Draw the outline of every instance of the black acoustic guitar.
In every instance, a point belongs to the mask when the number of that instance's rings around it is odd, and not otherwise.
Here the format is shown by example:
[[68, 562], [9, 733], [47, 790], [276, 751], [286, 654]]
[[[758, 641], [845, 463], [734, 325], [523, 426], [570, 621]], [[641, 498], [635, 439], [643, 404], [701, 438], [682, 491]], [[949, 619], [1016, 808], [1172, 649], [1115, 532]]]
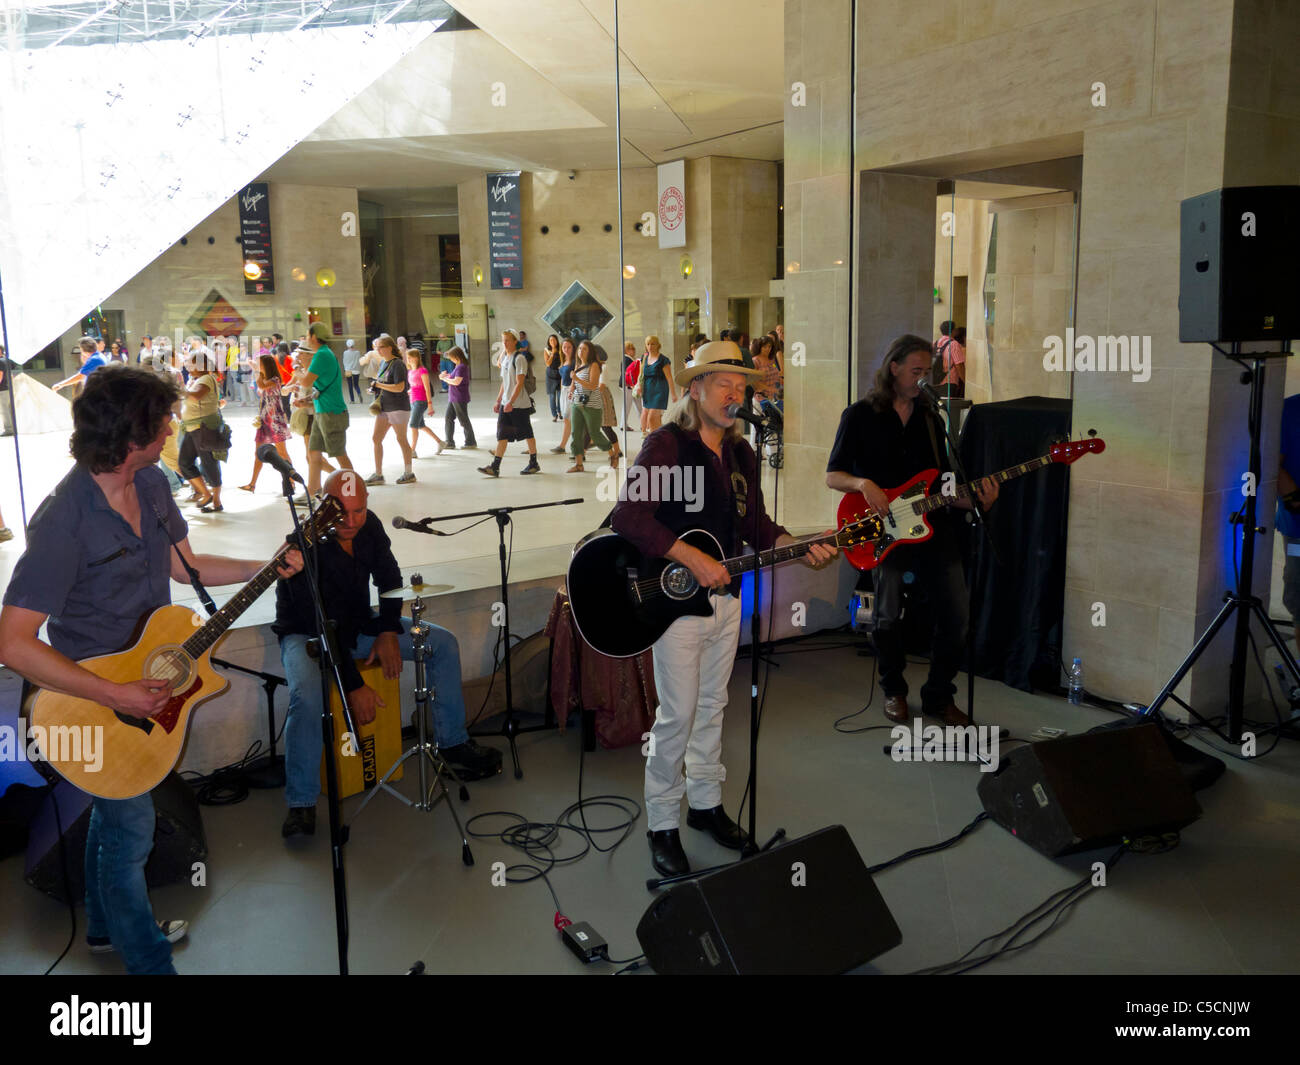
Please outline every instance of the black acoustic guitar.
[[[702, 588], [686, 566], [666, 558], [647, 558], [632, 543], [610, 530], [601, 530], [584, 538], [576, 547], [568, 570], [567, 589], [574, 620], [583, 639], [595, 650], [610, 657], [632, 657], [652, 646], [675, 620], [685, 616], [712, 616], [711, 591]], [[678, 538], [722, 563], [731, 576], [762, 566], [802, 558], [814, 544], [831, 544], [844, 549], [874, 538], [879, 525], [871, 519], [847, 523], [834, 534], [804, 539], [760, 553], [727, 558], [711, 533], [696, 528]]]

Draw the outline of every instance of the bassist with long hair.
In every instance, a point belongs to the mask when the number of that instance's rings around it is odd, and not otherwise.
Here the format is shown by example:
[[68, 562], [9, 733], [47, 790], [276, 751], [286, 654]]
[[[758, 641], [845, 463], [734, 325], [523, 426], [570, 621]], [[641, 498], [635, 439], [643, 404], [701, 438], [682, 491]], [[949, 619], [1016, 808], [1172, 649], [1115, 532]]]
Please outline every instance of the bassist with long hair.
[[[826, 484], [835, 491], [860, 493], [873, 512], [883, 520], [886, 534], [894, 530], [897, 520], [885, 491], [932, 467], [945, 474], [952, 469], [942, 444], [943, 428], [920, 386], [932, 366], [933, 352], [929, 342], [913, 334], [898, 337], [887, 351], [870, 394], [844, 411], [828, 461]], [[928, 680], [921, 690], [921, 711], [950, 726], [970, 723], [967, 715], [955, 706], [953, 681], [963, 654], [969, 607], [954, 514], [942, 509], [933, 518], [934, 535], [923, 542], [897, 546], [875, 567], [876, 642], [886, 718], [900, 722], [911, 722], [901, 628], [903, 590], [909, 574], [926, 592], [934, 610], [935, 624]], [[974, 486], [982, 505], [987, 508], [998, 498], [998, 483], [987, 478]], [[954, 500], [954, 508], [971, 509], [968, 497]]]

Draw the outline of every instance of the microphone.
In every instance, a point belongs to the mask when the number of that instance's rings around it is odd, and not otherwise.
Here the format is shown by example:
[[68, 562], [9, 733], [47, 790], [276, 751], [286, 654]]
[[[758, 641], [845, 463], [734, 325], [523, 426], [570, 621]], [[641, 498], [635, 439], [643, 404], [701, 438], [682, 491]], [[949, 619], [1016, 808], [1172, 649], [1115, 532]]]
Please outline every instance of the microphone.
[[429, 528], [428, 523], [433, 519], [425, 518], [415, 522], [398, 515], [392, 519], [393, 528], [432, 535], [447, 535], [441, 531]]
[[288, 460], [281, 456], [273, 444], [268, 442], [258, 447], [256, 451], [256, 458], [264, 464], [269, 466], [279, 472], [282, 476], [305, 486], [305, 482]]
[[760, 429], [780, 428], [783, 422], [779, 415], [758, 415], [745, 408], [741, 404], [733, 403], [725, 407], [725, 412], [730, 418], [742, 420]]
[[918, 384], [919, 389], [930, 401], [934, 407], [939, 408], [941, 402], [941, 398], [932, 385], [927, 381], [923, 379]]

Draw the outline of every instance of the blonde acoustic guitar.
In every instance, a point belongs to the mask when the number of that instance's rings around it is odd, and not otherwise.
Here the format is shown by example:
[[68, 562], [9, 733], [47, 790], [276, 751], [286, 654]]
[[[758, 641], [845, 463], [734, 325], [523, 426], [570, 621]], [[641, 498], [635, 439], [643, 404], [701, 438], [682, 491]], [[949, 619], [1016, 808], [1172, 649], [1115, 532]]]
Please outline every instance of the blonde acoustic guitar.
[[[179, 761], [194, 709], [225, 691], [229, 685], [209, 663], [213, 648], [229, 627], [258, 597], [274, 584], [287, 544], [219, 611], [208, 619], [183, 606], [169, 604], [150, 613], [136, 642], [128, 650], [83, 660], [78, 664], [96, 676], [119, 683], [150, 677], [167, 681], [173, 695], [162, 710], [146, 718], [136, 718], [82, 698], [41, 689], [30, 702], [29, 725], [43, 758], [66, 780], [93, 796], [121, 800], [144, 794], [161, 782]], [[327, 537], [342, 519], [342, 504], [328, 495], [302, 530], [309, 540]], [[88, 759], [85, 737], [90, 737], [96, 757]]]

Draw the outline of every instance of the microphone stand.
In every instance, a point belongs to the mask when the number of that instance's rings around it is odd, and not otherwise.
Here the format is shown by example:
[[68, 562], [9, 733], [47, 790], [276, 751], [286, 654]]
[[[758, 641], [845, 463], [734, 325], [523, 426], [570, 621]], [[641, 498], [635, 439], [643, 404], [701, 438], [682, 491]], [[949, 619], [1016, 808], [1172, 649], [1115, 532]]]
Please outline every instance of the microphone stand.
[[[986, 526], [986, 514], [961, 460], [951, 421], [940, 418], [948, 445], [949, 457], [959, 484], [969, 485], [968, 495], [979, 532], [992, 553], [995, 563], [999, 561], [995, 546]], [[968, 610], [966, 632], [967, 678], [967, 716], [971, 725], [975, 725], [974, 620], [974, 579], [967, 579]], [[940, 397], [929, 386], [923, 386], [923, 390], [933, 405], [937, 416], [940, 410]]]
[[423, 526], [422, 531], [431, 531], [438, 535], [445, 535], [426, 528], [430, 523], [478, 517], [495, 519], [498, 528], [500, 584], [505, 644], [504, 657], [506, 704], [505, 719], [500, 729], [471, 732], [471, 736], [504, 736], [508, 741], [514, 768], [514, 775], [517, 780], [523, 777], [516, 740], [521, 734], [558, 728], [552, 707], [547, 700], [544, 724], [522, 727], [517, 724], [513, 704], [510, 619], [507, 577], [506, 528], [511, 525], [511, 513], [521, 511], [584, 503], [581, 498], [513, 507], [490, 508], [482, 511], [452, 514], [425, 518], [418, 521], [408, 522], [408, 526]]
[[268, 730], [268, 754], [248, 764], [242, 771], [245, 780], [250, 787], [265, 789], [284, 787], [286, 782], [284, 756], [276, 753], [275, 711], [275, 690], [278, 685], [288, 685], [284, 677], [251, 668], [213, 656], [210, 660], [213, 665], [235, 670], [260, 679], [267, 696]]
[[[342, 824], [334, 744], [333, 718], [329, 706], [331, 686], [337, 691], [341, 702], [342, 716], [348, 733], [359, 746], [359, 735], [351, 715], [342, 678], [337, 665], [338, 658], [333, 621], [327, 619], [319, 589], [319, 546], [305, 537], [293, 502], [294, 482], [288, 474], [282, 473], [282, 490], [292, 517], [298, 543], [304, 554], [304, 568], [313, 604], [318, 636], [307, 644], [308, 653], [319, 660], [321, 684], [321, 725], [326, 765], [326, 789], [330, 828], [332, 873], [334, 893], [339, 974], [348, 975], [349, 927], [343, 849], [348, 837], [346, 827]], [[308, 504], [313, 520], [318, 510], [309, 493]]]

